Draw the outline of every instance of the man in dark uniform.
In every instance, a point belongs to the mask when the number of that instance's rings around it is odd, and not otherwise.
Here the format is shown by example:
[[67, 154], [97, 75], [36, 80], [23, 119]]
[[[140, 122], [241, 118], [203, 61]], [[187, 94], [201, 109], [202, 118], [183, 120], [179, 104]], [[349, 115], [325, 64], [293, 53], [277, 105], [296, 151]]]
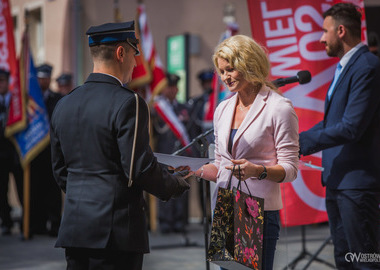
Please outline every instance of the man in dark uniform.
[[172, 175], [157, 162], [149, 145], [148, 123], [149, 118], [147, 105], [144, 100], [131, 90], [122, 86], [130, 81], [135, 63], [135, 55], [139, 53], [134, 30], [134, 21], [122, 23], [111, 23], [92, 27], [87, 31], [94, 68], [84, 84], [61, 99], [54, 112], [51, 123], [51, 138], [53, 169], [57, 183], [66, 194], [64, 212], [57, 240], [56, 247], [64, 247], [66, 251], [67, 269], [142, 269], [143, 254], [149, 252], [148, 235], [143, 194], [144, 190], [164, 200], [180, 195], [190, 187], [183, 179]]
[[[189, 100], [188, 103], [190, 114], [190, 120], [188, 123], [187, 129], [189, 130], [189, 134], [192, 139], [196, 137], [202, 133], [202, 132], [206, 131], [204, 127], [204, 120], [206, 105], [209, 100], [209, 97], [212, 92], [212, 81], [214, 74], [213, 69], [206, 69], [199, 72], [197, 76], [201, 85], [202, 90], [202, 94], [196, 97]], [[208, 127], [211, 128], [213, 127]]]
[[[202, 70], [198, 73], [197, 77], [200, 83], [202, 90], [202, 94], [193, 98], [188, 101], [188, 105], [190, 114], [190, 119], [187, 125], [187, 128], [189, 132], [189, 135], [192, 140], [204, 132], [212, 128], [212, 125], [206, 126], [204, 120], [206, 111], [210, 96], [213, 90], [212, 87], [212, 83], [214, 75], [214, 70], [211, 68]], [[209, 209], [209, 206], [203, 207], [205, 202], [204, 197], [203, 191], [204, 187], [203, 183], [199, 183], [198, 188], [201, 206], [202, 212], [205, 217], [204, 209]], [[210, 189], [210, 185], [206, 182], [206, 194], [207, 202], [209, 202]], [[195, 157], [202, 157], [201, 151], [197, 147], [193, 152]], [[213, 133], [212, 133], [206, 137], [207, 141], [211, 144], [214, 140]], [[208, 212], [207, 216], [211, 216]], [[202, 217], [202, 224], [204, 220]]]
[[[57, 236], [61, 217], [62, 205], [62, 199], [61, 192], [58, 186], [55, 182], [52, 170], [51, 159], [51, 150], [49, 144], [31, 163], [30, 171], [31, 179], [31, 200], [30, 229], [31, 235], [36, 234], [43, 234], [47, 233], [53, 237]], [[52, 114], [55, 107], [62, 95], [51, 90], [50, 88], [52, 68], [49, 64], [43, 64], [37, 67], [37, 78], [43, 94], [43, 98], [48, 112], [49, 119], [51, 119]]]
[[[180, 232], [184, 232], [185, 226], [187, 222], [188, 208], [188, 194], [185, 194], [177, 199], [166, 202], [160, 201], [159, 204], [159, 219], [160, 231], [163, 233]], [[171, 154], [183, 146], [180, 141], [176, 136], [168, 123], [154, 110], [152, 109], [155, 144], [155, 151], [159, 153]], [[168, 84], [160, 93], [156, 98], [157, 103], [157, 99], [161, 99], [172, 112], [172, 117], [178, 117], [178, 124], [182, 123], [184, 131], [189, 117], [187, 107], [183, 104], [177, 102], [176, 97], [178, 90], [177, 84], [180, 79], [180, 77], [175, 74], [166, 73]]]
[[14, 176], [20, 201], [22, 202], [23, 171], [15, 148], [11, 141], [6, 138], [4, 133], [8, 117], [7, 114], [9, 107], [11, 95], [8, 91], [9, 89], [9, 71], [0, 68], [0, 213], [2, 234], [7, 235], [11, 234], [11, 229], [13, 225], [13, 221], [10, 214], [11, 212], [11, 208], [8, 202], [9, 173], [12, 173]]
[[58, 87], [58, 92], [62, 95], [67, 95], [73, 88], [72, 75], [69, 73], [62, 73], [56, 80]]

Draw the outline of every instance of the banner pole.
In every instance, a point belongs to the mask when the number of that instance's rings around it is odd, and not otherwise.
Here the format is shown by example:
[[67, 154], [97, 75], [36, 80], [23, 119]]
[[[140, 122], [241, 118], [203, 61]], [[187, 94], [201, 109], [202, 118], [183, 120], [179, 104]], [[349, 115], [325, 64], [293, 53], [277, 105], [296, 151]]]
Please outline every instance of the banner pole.
[[29, 226], [30, 224], [30, 163], [29, 163], [25, 165], [24, 170], [24, 175], [23, 202], [23, 238], [24, 240], [28, 240], [30, 236]]

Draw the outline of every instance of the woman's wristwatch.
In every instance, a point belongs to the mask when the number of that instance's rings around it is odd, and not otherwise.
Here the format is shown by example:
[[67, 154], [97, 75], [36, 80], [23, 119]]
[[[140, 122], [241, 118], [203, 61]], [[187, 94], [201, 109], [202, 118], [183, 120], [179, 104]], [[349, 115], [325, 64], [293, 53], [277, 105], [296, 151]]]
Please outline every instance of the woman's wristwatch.
[[266, 178], [267, 176], [267, 170], [265, 166], [264, 165], [260, 165], [263, 166], [264, 170], [258, 177], [258, 180], [262, 180]]

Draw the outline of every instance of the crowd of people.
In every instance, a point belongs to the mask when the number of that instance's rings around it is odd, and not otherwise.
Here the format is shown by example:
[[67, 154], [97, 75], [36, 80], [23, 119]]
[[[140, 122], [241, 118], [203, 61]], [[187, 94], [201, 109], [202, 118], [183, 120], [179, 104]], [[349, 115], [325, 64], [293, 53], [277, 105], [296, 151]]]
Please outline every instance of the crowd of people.
[[[200, 71], [198, 77], [202, 93], [182, 105], [176, 99], [179, 77], [175, 74], [166, 74], [168, 85], [154, 98], [153, 103], [161, 103], [174, 119], [180, 134], [153, 104], [150, 109], [144, 99], [126, 86], [131, 80], [139, 50], [133, 22], [113, 23], [90, 27], [87, 32], [94, 69], [84, 84], [73, 90], [72, 74], [64, 73], [56, 79], [58, 88], [55, 92], [50, 88], [52, 67], [46, 63], [37, 68], [37, 74], [51, 125], [51, 144], [31, 162], [31, 234], [48, 234], [57, 238], [56, 247], [65, 248], [68, 269], [92, 269], [110, 266], [115, 269], [142, 269], [143, 253], [149, 252], [147, 226], [143, 191], [159, 198], [159, 227], [162, 233], [183, 233], [188, 219], [188, 190], [192, 176], [216, 183], [216, 187], [225, 187], [232, 173], [232, 186], [237, 186], [239, 181], [245, 181], [247, 185], [242, 185], [242, 191], [264, 199], [263, 269], [272, 269], [277, 242], [280, 232], [279, 211], [282, 207], [280, 184], [297, 179], [299, 157], [322, 151], [322, 185], [326, 186], [326, 205], [334, 248], [335, 263], [338, 269], [379, 269], [380, 262], [347, 261], [346, 254], [380, 254], [380, 168], [376, 163], [380, 156], [380, 62], [377, 54], [378, 38], [372, 36], [369, 48], [361, 42], [361, 14], [355, 4], [341, 3], [333, 6], [323, 14], [323, 34], [320, 41], [324, 45], [328, 56], [340, 58], [336, 72], [326, 95], [324, 120], [308, 130], [299, 133], [297, 116], [292, 104], [269, 80], [270, 63], [264, 48], [253, 39], [243, 35], [235, 35], [223, 41], [215, 48], [213, 58], [214, 68]], [[206, 131], [203, 120], [215, 71], [234, 96], [218, 104], [213, 119], [215, 151], [215, 161], [187, 174], [184, 179], [177, 171], [188, 171], [188, 167], [170, 168], [158, 163], [152, 151], [171, 154], [185, 146], [182, 136], [192, 139]], [[0, 69], [0, 212], [2, 235], [10, 234], [13, 224], [7, 199], [9, 173], [13, 173], [21, 205], [23, 172], [15, 147], [4, 135], [10, 96], [9, 91], [9, 71]], [[192, 147], [187, 154], [194, 157], [200, 157], [199, 149]], [[154, 143], [150, 143], [149, 125], [151, 117]], [[215, 207], [217, 188], [211, 199], [211, 208]], [[62, 192], [66, 193], [62, 217]]]
[[[61, 217], [62, 201], [61, 192], [56, 184], [52, 173], [51, 162], [50, 146], [47, 146], [32, 162], [30, 166], [30, 178], [31, 184], [30, 197], [30, 234], [31, 238], [35, 234], [48, 234], [54, 237], [57, 236]], [[0, 212], [2, 235], [9, 235], [14, 224], [11, 214], [11, 208], [8, 201], [9, 181], [10, 172], [13, 176], [15, 181], [19, 201], [23, 206], [23, 171], [18, 154], [14, 145], [9, 138], [6, 138], [4, 133], [10, 104], [9, 79], [9, 71], [0, 68], [0, 82], [1, 86], [0, 99], [1, 122], [0, 139], [1, 172], [0, 179], [0, 198], [1, 202], [0, 207]], [[72, 87], [72, 78], [70, 73], [64, 73], [57, 78], [57, 83], [59, 87], [57, 91], [51, 90], [51, 80], [53, 67], [46, 63], [39, 65], [36, 69], [38, 82], [42, 92], [44, 103], [50, 120], [55, 106], [62, 96], [68, 94], [67, 86]]]

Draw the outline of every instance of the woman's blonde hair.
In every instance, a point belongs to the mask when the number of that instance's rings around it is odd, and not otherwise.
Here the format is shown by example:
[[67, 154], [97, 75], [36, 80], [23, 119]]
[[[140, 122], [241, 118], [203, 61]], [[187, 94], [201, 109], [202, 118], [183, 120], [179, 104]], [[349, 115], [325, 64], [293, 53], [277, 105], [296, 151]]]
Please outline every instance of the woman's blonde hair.
[[270, 70], [270, 64], [265, 49], [250, 37], [243, 35], [235, 35], [221, 42], [214, 50], [213, 61], [218, 73], [220, 73], [218, 65], [218, 58], [224, 59], [235, 69], [242, 74], [245, 79], [260, 89], [264, 84], [275, 90], [277, 89], [271, 82], [267, 80]]

